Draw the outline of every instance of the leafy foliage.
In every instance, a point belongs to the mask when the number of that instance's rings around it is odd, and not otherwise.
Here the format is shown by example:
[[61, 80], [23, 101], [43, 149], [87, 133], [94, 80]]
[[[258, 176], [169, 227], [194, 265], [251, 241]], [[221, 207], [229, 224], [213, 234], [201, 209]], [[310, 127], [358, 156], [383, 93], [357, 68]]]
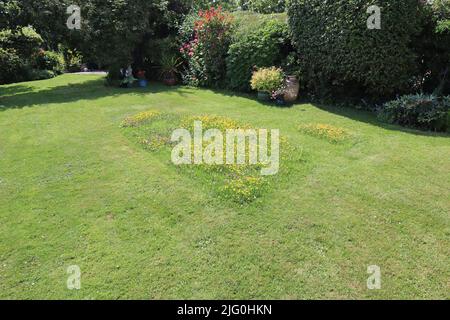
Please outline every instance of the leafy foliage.
[[286, 0], [238, 0], [238, 3], [242, 9], [266, 14], [271, 13], [277, 13], [284, 12], [285, 10]]
[[305, 73], [309, 92], [322, 96], [345, 97], [352, 96], [362, 98], [363, 96], [380, 99], [411, 90], [411, 79], [418, 74], [418, 55], [413, 46], [415, 38], [421, 31], [424, 17], [424, 5], [416, 0], [382, 1], [379, 3], [382, 13], [382, 30], [371, 30], [367, 28], [367, 9], [374, 4], [372, 0], [338, 0], [334, 1], [312, 0], [290, 0], [288, 6], [288, 14], [291, 35], [299, 53], [301, 66]]
[[[231, 15], [225, 12], [220, 8], [212, 7], [206, 11], [200, 10], [196, 19], [188, 19], [189, 23], [193, 23], [192, 34], [182, 34], [181, 37], [190, 39], [188, 42], [184, 43], [180, 50], [187, 62], [188, 66], [184, 76], [185, 83], [196, 85], [214, 87], [224, 87], [226, 74], [226, 60], [227, 54], [231, 41], [233, 24]], [[189, 30], [189, 27], [185, 27], [184, 31]]]
[[62, 74], [65, 69], [65, 65], [64, 56], [57, 52], [42, 50], [36, 54], [35, 54], [34, 58], [33, 65], [36, 69], [53, 71], [56, 74]]
[[81, 69], [83, 58], [82, 54], [79, 51], [64, 47], [65, 46], [60, 46], [60, 49], [64, 56], [65, 65], [68, 72], [79, 72]]
[[148, 51], [147, 44], [157, 39], [162, 39], [176, 32], [176, 26], [189, 8], [189, 1], [179, 0], [112, 0], [106, 2], [102, 0], [89, 0], [83, 3], [82, 9], [84, 20], [82, 30], [85, 35], [84, 44], [85, 49], [101, 66], [107, 66], [115, 75], [120, 68], [132, 63], [139, 67], [145, 64], [145, 56]]
[[276, 20], [265, 21], [258, 29], [251, 31], [236, 38], [236, 41], [230, 46], [227, 61], [227, 78], [230, 89], [244, 91], [250, 91], [250, 81], [254, 68], [268, 67], [281, 65], [284, 55], [283, 49], [288, 45], [287, 27], [286, 23]]
[[269, 68], [262, 68], [254, 72], [252, 76], [251, 83], [251, 88], [258, 91], [271, 93], [279, 89], [283, 85], [284, 79], [283, 71], [281, 69], [274, 67]]
[[23, 64], [23, 60], [19, 57], [14, 49], [8, 49], [0, 48], [0, 84], [4, 84], [16, 81], [23, 81], [25, 77], [26, 69]]
[[2, 48], [7, 48], [16, 50], [17, 54], [24, 59], [28, 59], [32, 55], [37, 52], [40, 47], [43, 43], [42, 37], [31, 27], [23, 27], [15, 30], [7, 29], [0, 31], [0, 44]]
[[416, 95], [406, 95], [385, 104], [379, 111], [378, 115], [380, 119], [390, 123], [398, 124], [409, 127], [412, 127], [424, 130], [443, 131], [447, 130], [448, 120], [448, 113], [450, 109], [450, 97], [445, 97], [440, 99], [433, 95], [428, 95], [418, 94]]
[[[7, 29], [0, 31], [0, 43], [1, 47], [0, 56], [0, 84], [32, 80], [45, 79], [53, 77], [54, 73], [61, 73], [64, 69], [64, 63], [62, 57], [55, 53], [49, 53], [47, 56], [40, 47], [44, 43], [42, 38], [32, 27], [25, 27], [14, 30]], [[43, 56], [39, 55], [43, 52]], [[46, 70], [49, 72], [44, 72]]]

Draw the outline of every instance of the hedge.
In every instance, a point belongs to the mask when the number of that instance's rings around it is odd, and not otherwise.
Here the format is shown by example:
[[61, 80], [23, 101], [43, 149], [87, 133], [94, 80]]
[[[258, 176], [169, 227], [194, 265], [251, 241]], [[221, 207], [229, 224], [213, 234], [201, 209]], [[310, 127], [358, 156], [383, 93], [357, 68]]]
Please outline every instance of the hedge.
[[11, 30], [7, 29], [3, 30], [0, 30], [0, 44], [2, 48], [7, 49], [14, 49], [20, 57], [25, 58], [29, 58], [32, 54], [36, 52], [39, 47], [43, 44], [43, 39], [33, 28], [29, 27], [24, 27], [16, 30]]
[[305, 75], [307, 88], [312, 92], [319, 95], [371, 97], [378, 99], [409, 91], [413, 80], [418, 73], [418, 55], [413, 46], [415, 38], [420, 32], [424, 17], [423, 5], [417, 0], [378, 1], [381, 11], [381, 30], [367, 28], [368, 16], [367, 9], [374, 4], [374, 0], [336, 0], [332, 1], [314, 0], [289, 0], [288, 5], [288, 16], [291, 36], [299, 52], [301, 67]]
[[18, 81], [23, 81], [25, 78], [26, 70], [24, 66], [23, 62], [14, 49], [6, 49], [0, 48], [0, 85]]
[[230, 46], [227, 59], [227, 78], [230, 89], [242, 91], [250, 91], [250, 81], [254, 68], [277, 66], [281, 65], [282, 61], [285, 57], [285, 49], [289, 44], [286, 23], [278, 20], [266, 20], [256, 29], [246, 29], [246, 33], [241, 31], [239, 37], [235, 37], [235, 42]]
[[265, 14], [272, 13], [280, 13], [285, 11], [286, 0], [237, 0], [238, 3], [241, 9]]

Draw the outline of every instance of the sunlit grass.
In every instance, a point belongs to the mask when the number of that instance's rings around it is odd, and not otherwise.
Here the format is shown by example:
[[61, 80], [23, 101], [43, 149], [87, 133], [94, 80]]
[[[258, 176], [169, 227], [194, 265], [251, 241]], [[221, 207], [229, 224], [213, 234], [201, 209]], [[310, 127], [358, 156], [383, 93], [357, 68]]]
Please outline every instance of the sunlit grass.
[[[231, 299], [380, 298], [448, 298], [450, 219], [450, 140], [448, 135], [420, 132], [378, 122], [372, 114], [357, 110], [301, 104], [288, 108], [270, 107], [246, 96], [238, 96], [233, 93], [180, 87], [169, 88], [153, 83], [146, 89], [105, 88], [99, 76], [64, 75], [51, 80], [0, 86], [0, 165], [0, 298], [123, 299], [226, 298]], [[165, 115], [148, 130], [166, 137], [178, 119], [203, 115], [228, 118], [255, 128], [280, 129], [297, 159], [281, 160], [280, 174], [274, 177], [253, 202], [241, 206], [217, 193], [224, 181], [211, 179], [209, 172], [196, 168], [181, 168], [173, 165], [165, 141], [152, 141], [148, 151], [142, 141], [150, 137], [138, 127], [120, 128], [124, 118], [148, 111], [157, 111]], [[349, 132], [351, 136], [341, 144], [298, 131], [299, 125], [326, 124]], [[82, 290], [67, 290], [67, 268], [79, 264], [82, 275]], [[368, 265], [381, 266], [382, 290], [367, 290]], [[246, 193], [246, 188], [236, 182], [236, 192]]]

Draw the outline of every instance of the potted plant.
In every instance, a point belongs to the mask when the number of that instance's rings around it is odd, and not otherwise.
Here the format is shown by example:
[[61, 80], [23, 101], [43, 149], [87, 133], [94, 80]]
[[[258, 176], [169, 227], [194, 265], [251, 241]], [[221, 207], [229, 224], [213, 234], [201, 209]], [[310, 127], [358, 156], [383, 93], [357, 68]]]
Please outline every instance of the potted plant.
[[284, 83], [280, 88], [274, 91], [273, 91], [271, 99], [272, 98], [278, 106], [284, 106], [286, 105], [285, 94], [286, 86]]
[[144, 70], [140, 70], [136, 73], [137, 79], [138, 77], [139, 86], [142, 87], [147, 87], [148, 83], [145, 76], [146, 72]]
[[252, 89], [258, 91], [258, 99], [262, 101], [269, 101], [270, 99], [276, 91], [281, 89], [284, 83], [284, 77], [283, 72], [280, 68], [273, 67], [269, 68], [262, 68], [258, 70], [253, 73], [251, 81], [251, 85]]
[[120, 74], [121, 82], [120, 86], [124, 88], [128, 88], [132, 87], [134, 83], [137, 79], [133, 77], [133, 70], [130, 64], [127, 69], [123, 68], [120, 70]]
[[178, 68], [182, 65], [182, 60], [174, 55], [170, 56], [163, 56], [161, 60], [161, 76], [163, 81], [165, 85], [171, 86], [175, 85], [177, 82], [177, 75], [179, 72]]

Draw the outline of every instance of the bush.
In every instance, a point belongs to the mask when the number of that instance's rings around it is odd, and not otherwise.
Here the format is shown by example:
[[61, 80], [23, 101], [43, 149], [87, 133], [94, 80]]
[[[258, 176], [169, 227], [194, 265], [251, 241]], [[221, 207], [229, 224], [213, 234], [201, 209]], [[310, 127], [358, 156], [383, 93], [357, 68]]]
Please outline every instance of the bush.
[[389, 102], [383, 105], [378, 112], [378, 116], [380, 120], [401, 125], [404, 126], [416, 128], [423, 130], [444, 131], [447, 129], [448, 123], [448, 113], [450, 109], [450, 97], [445, 97], [440, 99], [432, 95], [416, 94], [418, 95], [409, 95], [403, 96], [395, 100]]
[[6, 49], [0, 48], [0, 85], [15, 82], [21, 81], [25, 80], [26, 76], [26, 66], [23, 60], [19, 57], [14, 49]]
[[57, 75], [54, 71], [48, 70], [46, 70], [32, 69], [28, 71], [27, 80], [32, 81], [40, 80], [44, 80], [53, 78]]
[[450, 28], [447, 26], [446, 19], [450, 19], [450, 2], [447, 0], [436, 0], [430, 5], [426, 6], [426, 17], [424, 27], [421, 33], [414, 42], [414, 46], [418, 53], [419, 57], [419, 64], [420, 72], [415, 81], [415, 87], [416, 91], [431, 93], [438, 95], [450, 94]]
[[27, 59], [35, 53], [43, 43], [43, 39], [33, 28], [29, 27], [24, 27], [16, 30], [9, 30], [9, 29], [0, 31], [0, 44], [2, 48], [7, 49], [12, 49], [16, 50], [18, 56], [24, 59]]
[[[181, 38], [187, 38], [191, 39], [181, 47], [180, 51], [187, 62], [188, 66], [183, 78], [186, 84], [213, 87], [224, 87], [226, 75], [226, 58], [229, 46], [231, 42], [232, 28], [232, 18], [229, 14], [222, 11], [220, 7], [218, 9], [212, 8], [208, 10], [199, 12], [198, 17], [194, 19], [193, 34], [190, 35], [182, 34]], [[183, 31], [189, 30], [188, 26], [184, 26]], [[192, 19], [188, 18], [190, 23]]]
[[230, 46], [227, 61], [227, 78], [230, 89], [244, 91], [250, 91], [250, 81], [254, 68], [268, 67], [273, 65], [280, 66], [285, 56], [285, 48], [288, 47], [287, 24], [277, 20], [265, 21], [259, 28], [237, 37], [236, 41]]
[[282, 70], [278, 68], [273, 67], [269, 68], [262, 68], [254, 72], [251, 81], [251, 88], [260, 92], [266, 92], [271, 93], [277, 90], [282, 87], [284, 80], [284, 76]]
[[418, 56], [413, 47], [415, 38], [422, 29], [424, 14], [424, 5], [415, 0], [381, 1], [381, 30], [370, 30], [367, 26], [368, 13], [367, 9], [375, 3], [371, 0], [337, 0], [333, 1], [313, 0], [292, 0], [287, 3], [290, 32], [299, 53], [302, 71], [306, 75], [308, 90], [321, 96], [346, 97], [351, 96], [359, 98], [366, 97], [380, 99], [411, 90], [411, 79], [418, 73]]
[[243, 10], [247, 10], [265, 14], [272, 13], [279, 13], [285, 11], [286, 0], [238, 0], [238, 3]]
[[41, 70], [48, 70], [53, 72], [56, 74], [62, 74], [65, 69], [64, 56], [58, 52], [39, 50], [41, 51], [35, 55], [34, 67]]
[[173, 36], [168, 37], [159, 39], [153, 39], [148, 42], [143, 49], [143, 54], [144, 58], [143, 61], [142, 66], [138, 65], [136, 69], [141, 69], [146, 71], [147, 78], [153, 80], [160, 80], [161, 68], [163, 62], [167, 61], [167, 57], [180, 57], [179, 47], [180, 47], [178, 39]]
[[39, 48], [43, 43], [42, 37], [31, 27], [25, 27], [15, 30], [4, 30], [0, 31], [0, 84], [34, 80], [47, 79], [53, 77], [57, 74], [62, 73], [64, 69], [64, 61], [62, 56], [54, 52], [45, 52]]
[[67, 71], [70, 72], [80, 72], [83, 60], [83, 59], [82, 55], [78, 52], [74, 50], [69, 49], [65, 49], [67, 50], [64, 50], [64, 63]]

